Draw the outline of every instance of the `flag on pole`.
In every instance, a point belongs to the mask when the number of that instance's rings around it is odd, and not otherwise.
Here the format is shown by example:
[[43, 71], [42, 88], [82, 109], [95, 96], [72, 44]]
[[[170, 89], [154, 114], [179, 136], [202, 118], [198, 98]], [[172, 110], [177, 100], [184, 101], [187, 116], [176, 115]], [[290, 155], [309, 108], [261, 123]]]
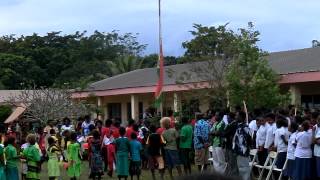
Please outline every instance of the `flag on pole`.
[[162, 40], [161, 23], [161, 0], [158, 0], [159, 14], [159, 51], [159, 57], [158, 61], [157, 66], [158, 79], [155, 91], [155, 106], [159, 108], [162, 100], [162, 92], [164, 77], [164, 60], [163, 55]]

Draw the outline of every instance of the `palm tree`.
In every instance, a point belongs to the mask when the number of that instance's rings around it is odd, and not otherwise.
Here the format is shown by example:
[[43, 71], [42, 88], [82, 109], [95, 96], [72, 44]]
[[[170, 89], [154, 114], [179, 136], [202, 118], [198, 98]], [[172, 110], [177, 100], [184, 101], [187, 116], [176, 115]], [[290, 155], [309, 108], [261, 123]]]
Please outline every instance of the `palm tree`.
[[107, 65], [112, 75], [112, 76], [132, 71], [137, 69], [141, 69], [146, 67], [144, 61], [144, 59], [135, 57], [136, 56], [121, 56], [112, 61], [107, 61]]

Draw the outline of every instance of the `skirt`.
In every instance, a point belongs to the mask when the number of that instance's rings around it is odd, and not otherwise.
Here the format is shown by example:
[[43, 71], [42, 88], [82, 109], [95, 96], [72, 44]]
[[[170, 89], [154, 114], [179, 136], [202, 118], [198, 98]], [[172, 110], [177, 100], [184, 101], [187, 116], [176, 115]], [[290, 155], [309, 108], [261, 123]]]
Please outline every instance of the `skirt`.
[[275, 164], [277, 168], [282, 169], [285, 163], [287, 156], [287, 152], [279, 152], [277, 156], [276, 163]]
[[319, 179], [320, 177], [320, 157], [316, 157], [316, 175]]
[[6, 180], [5, 167], [1, 165], [0, 166], [0, 180]]
[[6, 170], [6, 179], [9, 180], [19, 180], [19, 172], [17, 167], [7, 167]]
[[118, 176], [128, 176], [129, 174], [129, 168], [128, 153], [124, 152], [119, 152], [117, 153], [116, 154], [116, 171]]
[[58, 160], [56, 159], [49, 159], [48, 162], [48, 176], [51, 177], [60, 177], [60, 165]]
[[295, 172], [294, 170], [293, 180], [302, 180], [307, 179], [311, 177], [311, 158], [300, 158], [296, 157], [295, 162]]
[[180, 161], [180, 159], [179, 154], [177, 150], [171, 150], [165, 149], [165, 164], [170, 168], [176, 167], [177, 166], [181, 164]]
[[294, 176], [295, 166], [295, 160], [289, 159], [288, 159], [286, 168], [284, 172], [285, 176], [292, 177]]

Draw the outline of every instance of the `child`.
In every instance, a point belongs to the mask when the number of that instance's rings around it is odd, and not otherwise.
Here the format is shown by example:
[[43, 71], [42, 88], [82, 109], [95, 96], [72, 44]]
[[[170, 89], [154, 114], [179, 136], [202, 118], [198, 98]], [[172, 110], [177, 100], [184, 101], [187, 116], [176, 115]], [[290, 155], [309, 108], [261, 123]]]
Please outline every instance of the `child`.
[[278, 129], [275, 132], [275, 140], [274, 145], [277, 150], [278, 154], [277, 159], [275, 164], [277, 168], [282, 169], [286, 160], [287, 150], [288, 145], [289, 133], [287, 127], [287, 122], [286, 118], [282, 116], [279, 116], [278, 115], [276, 124]]
[[112, 121], [111, 120], [107, 120], [106, 122], [106, 126], [108, 129], [108, 130], [105, 134], [103, 138], [103, 143], [104, 147], [103, 147], [105, 151], [103, 152], [104, 156], [105, 170], [109, 171], [108, 172], [107, 174], [111, 177], [112, 177], [113, 171], [113, 165], [115, 158], [115, 152], [114, 143], [113, 145], [114, 139], [111, 130]]
[[180, 176], [182, 175], [181, 170], [181, 164], [178, 150], [177, 149], [177, 139], [179, 138], [179, 134], [175, 128], [171, 128], [170, 123], [170, 118], [164, 117], [162, 122], [165, 129], [162, 134], [163, 137], [166, 143], [165, 148], [164, 146], [165, 154], [165, 163], [168, 168], [169, 172], [170, 178], [173, 179], [173, 175], [172, 172], [173, 168], [176, 168], [178, 172], [179, 177]]
[[0, 146], [0, 180], [6, 180], [5, 168], [4, 155], [4, 148], [2, 144]]
[[131, 180], [133, 180], [133, 176], [136, 175], [138, 180], [140, 180], [139, 179], [141, 172], [141, 158], [140, 154], [142, 150], [142, 146], [140, 142], [137, 139], [137, 134], [133, 132], [131, 134], [130, 149], [131, 159], [130, 166], [130, 170]]
[[149, 157], [149, 166], [152, 176], [153, 180], [155, 180], [155, 172], [154, 172], [156, 168], [159, 169], [159, 172], [162, 180], [163, 180], [164, 172], [164, 163], [162, 153], [162, 148], [164, 145], [164, 141], [162, 135], [161, 135], [156, 132], [157, 130], [157, 128], [153, 125], [150, 126], [150, 131], [151, 133], [148, 138], [146, 143], [147, 145], [147, 149]]
[[312, 152], [311, 148], [312, 140], [312, 131], [309, 130], [310, 126], [310, 125], [309, 121], [304, 121], [301, 125], [302, 131], [298, 133], [297, 132], [296, 141], [296, 149], [294, 154], [295, 156], [295, 169], [293, 177], [293, 180], [302, 180], [307, 179], [311, 177], [311, 164]]
[[70, 180], [75, 180], [80, 177], [81, 166], [80, 153], [80, 145], [81, 144], [77, 143], [77, 134], [74, 132], [72, 132], [70, 136], [70, 139], [71, 141], [67, 148], [68, 166], [67, 173], [70, 178]]
[[266, 139], [265, 143], [264, 148], [269, 151], [272, 150], [273, 150], [274, 141], [275, 135], [274, 137], [276, 129], [275, 116], [273, 113], [270, 113], [266, 115], [265, 118], [269, 126], [268, 126], [266, 134]]
[[13, 146], [15, 142], [15, 138], [13, 136], [9, 136], [7, 140], [7, 147], [5, 148], [6, 166], [6, 179], [15, 180], [19, 180], [18, 165], [18, 161], [17, 161], [19, 157], [18, 157], [16, 148]]
[[291, 134], [288, 141], [287, 157], [288, 161], [287, 162], [286, 173], [285, 173], [288, 177], [292, 178], [295, 170], [295, 160], [294, 153], [296, 148], [294, 147], [296, 146], [295, 142], [296, 136], [298, 132], [297, 133], [298, 127], [298, 126], [295, 122], [291, 122], [291, 124], [289, 128], [289, 130], [291, 133]]
[[319, 178], [320, 178], [320, 116], [318, 115], [316, 119], [317, 119], [317, 123], [314, 127], [313, 131], [314, 131], [314, 154], [316, 161], [315, 159], [316, 163], [316, 177]]
[[93, 137], [90, 142], [89, 146], [90, 158], [90, 170], [91, 168], [90, 178], [100, 180], [102, 175], [103, 175], [103, 162], [101, 154], [101, 147], [100, 134], [98, 130], [94, 130], [92, 133]]
[[126, 131], [124, 127], [120, 127], [119, 132], [120, 133], [120, 137], [119, 138], [115, 140], [116, 150], [116, 169], [119, 180], [123, 178], [126, 180], [129, 174], [129, 161], [128, 163], [130, 144], [128, 138], [125, 137], [125, 135]]
[[262, 117], [257, 117], [259, 118], [256, 118], [259, 125], [259, 128], [256, 134], [256, 146], [258, 150], [258, 159], [259, 165], [264, 165], [266, 159], [268, 155], [268, 149], [265, 149], [264, 147], [266, 140], [267, 130], [269, 126], [266, 122], [266, 119]]
[[49, 159], [48, 162], [48, 172], [49, 180], [57, 180], [60, 176], [60, 169], [59, 164], [60, 154], [61, 156], [60, 150], [57, 146], [56, 144], [56, 140], [52, 137], [49, 137], [48, 140], [48, 144], [49, 146], [47, 150], [47, 154]]
[[[26, 159], [23, 157], [22, 156], [20, 160], [21, 162], [21, 168], [22, 166], [21, 170], [21, 174], [22, 180], [25, 180], [26, 178], [27, 170], [27, 166]], [[28, 141], [26, 137], [26, 141], [23, 145], [22, 143], [21, 150], [22, 153], [28, 146], [29, 148], [30, 143], [29, 145]]]
[[23, 152], [23, 156], [26, 158], [27, 166], [27, 170], [26, 179], [31, 179], [36, 180], [40, 179], [40, 164], [41, 158], [39, 149], [36, 146], [36, 136], [33, 134], [29, 134], [27, 138], [29, 145]]

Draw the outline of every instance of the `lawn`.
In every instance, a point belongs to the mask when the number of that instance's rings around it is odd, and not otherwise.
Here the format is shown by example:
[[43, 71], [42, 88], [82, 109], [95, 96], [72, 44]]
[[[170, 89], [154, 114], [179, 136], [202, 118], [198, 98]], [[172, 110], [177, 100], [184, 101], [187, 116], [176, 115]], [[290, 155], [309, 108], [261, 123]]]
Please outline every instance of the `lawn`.
[[[82, 162], [82, 171], [81, 175], [80, 180], [87, 180], [89, 176], [90, 170], [88, 166], [88, 162], [87, 161], [83, 161], [85, 162]], [[143, 170], [141, 175], [140, 180], [150, 180], [152, 179], [150, 171], [146, 170]], [[41, 180], [44, 180], [49, 179], [47, 173], [47, 165], [45, 162], [42, 166]], [[62, 175], [61, 180], [69, 180], [68, 176], [66, 174], [66, 170], [65, 170], [61, 168], [61, 173]], [[115, 172], [112, 179], [107, 175], [105, 174], [102, 179], [114, 180], [118, 180], [118, 179]], [[166, 172], [165, 175], [164, 179], [170, 179], [168, 172]], [[158, 172], [156, 170], [156, 178], [160, 180], [160, 176]], [[174, 172], [174, 176], [176, 177], [178, 176], [176, 170]], [[127, 179], [130, 180], [130, 178]], [[135, 177], [134, 180], [136, 179]]]

